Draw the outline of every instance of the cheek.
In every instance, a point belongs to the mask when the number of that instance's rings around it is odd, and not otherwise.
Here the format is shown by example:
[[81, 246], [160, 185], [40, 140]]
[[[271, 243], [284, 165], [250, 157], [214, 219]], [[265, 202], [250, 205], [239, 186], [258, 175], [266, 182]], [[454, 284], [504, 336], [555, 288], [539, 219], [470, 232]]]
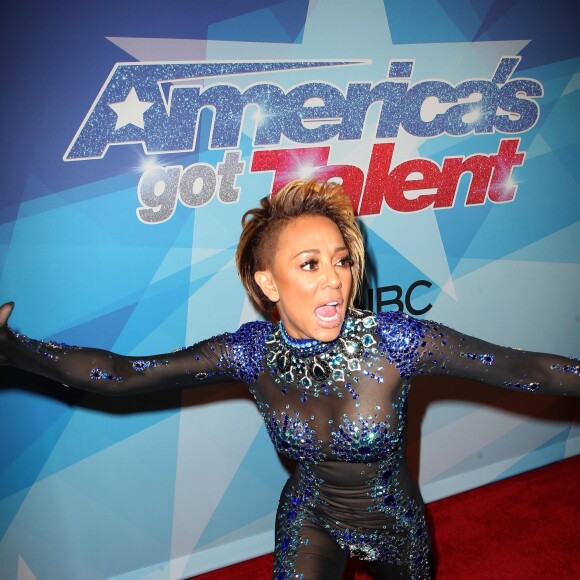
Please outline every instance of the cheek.
[[353, 272], [351, 268], [347, 269], [345, 269], [342, 276], [343, 284], [347, 284], [352, 285], [353, 277]]
[[281, 288], [281, 298], [286, 301], [288, 306], [292, 308], [300, 309], [304, 301], [317, 292], [317, 282], [314, 276], [304, 276], [299, 274], [285, 280], [284, 288]]
[[296, 306], [300, 307], [301, 301], [305, 300], [310, 296], [316, 292], [316, 285], [311, 283], [308, 279], [307, 281], [302, 280], [297, 284], [293, 286], [291, 293], [296, 301], [297, 299]]
[[343, 281], [343, 286], [345, 290], [344, 294], [346, 299], [349, 300], [352, 298], [353, 284], [353, 276], [351, 272], [349, 272], [345, 277]]

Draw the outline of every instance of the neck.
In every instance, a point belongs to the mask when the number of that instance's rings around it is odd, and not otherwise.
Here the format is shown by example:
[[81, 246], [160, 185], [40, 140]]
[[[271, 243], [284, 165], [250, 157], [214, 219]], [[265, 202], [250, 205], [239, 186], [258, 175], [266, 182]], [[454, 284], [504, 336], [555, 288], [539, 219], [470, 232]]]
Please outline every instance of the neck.
[[[289, 335], [282, 321], [279, 322], [280, 335], [283, 342], [288, 346], [297, 354], [304, 356], [319, 354], [328, 350], [335, 344], [338, 339], [338, 337], [329, 342], [325, 342], [312, 338], [294, 338]], [[343, 332], [341, 331], [338, 336]]]

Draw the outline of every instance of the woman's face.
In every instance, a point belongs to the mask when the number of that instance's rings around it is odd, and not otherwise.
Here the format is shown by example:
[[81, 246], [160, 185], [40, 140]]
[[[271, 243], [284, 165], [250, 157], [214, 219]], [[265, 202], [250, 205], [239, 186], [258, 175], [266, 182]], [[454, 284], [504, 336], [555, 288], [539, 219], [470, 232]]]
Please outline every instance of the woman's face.
[[255, 280], [268, 298], [275, 303], [285, 328], [290, 336], [297, 338], [312, 338], [326, 342], [334, 340], [340, 331], [348, 304], [352, 284], [351, 259], [342, 235], [336, 224], [328, 218], [322, 216], [304, 215], [290, 222], [279, 234], [270, 269], [255, 273]]

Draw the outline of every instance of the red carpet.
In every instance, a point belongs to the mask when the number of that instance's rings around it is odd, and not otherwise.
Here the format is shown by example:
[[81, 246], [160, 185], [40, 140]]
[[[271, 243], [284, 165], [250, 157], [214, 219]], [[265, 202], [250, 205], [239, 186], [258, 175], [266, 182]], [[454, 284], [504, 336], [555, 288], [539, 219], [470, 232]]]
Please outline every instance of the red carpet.
[[[580, 479], [580, 455], [569, 459], [432, 503], [427, 506], [435, 547], [438, 580], [580, 580], [580, 535], [578, 517], [580, 513], [579, 483]], [[196, 580], [270, 580], [272, 573], [273, 558], [271, 554], [202, 575], [196, 576]], [[362, 563], [351, 561], [343, 580], [371, 580]]]

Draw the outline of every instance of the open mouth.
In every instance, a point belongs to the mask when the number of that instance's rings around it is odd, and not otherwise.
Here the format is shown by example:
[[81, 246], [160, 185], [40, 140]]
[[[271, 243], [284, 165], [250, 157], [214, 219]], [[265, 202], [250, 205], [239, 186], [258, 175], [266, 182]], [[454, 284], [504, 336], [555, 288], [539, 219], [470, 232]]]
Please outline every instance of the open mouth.
[[341, 302], [337, 301], [331, 301], [316, 308], [315, 313], [316, 317], [321, 321], [325, 323], [335, 323], [339, 321], [340, 317], [340, 312]]

